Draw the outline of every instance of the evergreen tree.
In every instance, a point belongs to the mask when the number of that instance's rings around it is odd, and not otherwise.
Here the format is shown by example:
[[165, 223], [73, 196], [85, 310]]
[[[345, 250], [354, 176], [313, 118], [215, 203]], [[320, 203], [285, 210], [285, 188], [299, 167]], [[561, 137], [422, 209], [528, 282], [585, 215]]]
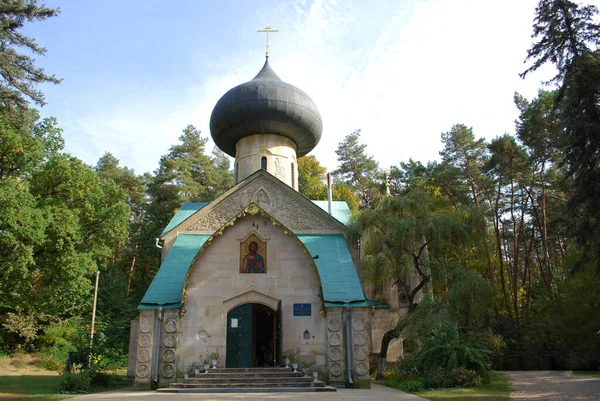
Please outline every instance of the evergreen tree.
[[336, 153], [338, 156], [338, 168], [333, 173], [336, 178], [336, 181], [341, 182], [354, 191], [359, 197], [361, 207], [369, 207], [373, 201], [380, 195], [380, 186], [378, 183], [380, 174], [377, 163], [372, 156], [365, 154], [366, 145], [360, 143], [360, 130], [356, 130], [345, 137], [343, 142], [339, 143]]
[[533, 60], [533, 64], [522, 74], [523, 77], [550, 61], [559, 71], [553, 79], [559, 86], [556, 104], [559, 108], [564, 123], [563, 142], [565, 149], [564, 157], [572, 183], [573, 194], [567, 205], [568, 219], [572, 231], [588, 256], [595, 256], [600, 271], [600, 264], [600, 186], [595, 183], [600, 182], [600, 106], [598, 102], [600, 95], [600, 55], [597, 50], [600, 43], [600, 26], [593, 20], [599, 11], [593, 6], [580, 6], [569, 0], [541, 0], [536, 9], [533, 37], [538, 39], [528, 51], [527, 60]]
[[35, 87], [40, 83], [58, 83], [62, 81], [53, 75], [47, 75], [44, 70], [35, 66], [35, 60], [28, 56], [18, 51], [24, 49], [34, 54], [43, 56], [46, 52], [45, 48], [41, 47], [31, 38], [24, 35], [20, 32], [25, 22], [41, 21], [58, 15], [59, 10], [48, 8], [43, 5], [38, 5], [36, 0], [1, 0], [0, 5], [0, 52], [2, 56], [0, 60], [0, 106], [4, 108], [15, 105], [26, 108], [28, 99], [41, 106], [45, 105], [43, 93]]

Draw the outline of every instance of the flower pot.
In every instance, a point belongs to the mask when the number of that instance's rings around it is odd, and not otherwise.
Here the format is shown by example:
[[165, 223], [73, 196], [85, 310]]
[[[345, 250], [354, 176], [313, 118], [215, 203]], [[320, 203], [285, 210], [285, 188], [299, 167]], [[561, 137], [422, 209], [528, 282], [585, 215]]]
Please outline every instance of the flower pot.
[[194, 370], [195, 376], [198, 376], [200, 374], [200, 370], [199, 368], [195, 368]]
[[287, 358], [285, 358], [285, 368], [289, 368], [289, 366], [290, 360]]
[[215, 359], [213, 359], [212, 362], [213, 369], [217, 367], [217, 360]]
[[318, 380], [318, 371], [317, 373], [316, 371], [312, 373], [314, 379], [313, 382], [317, 382]]
[[292, 366], [294, 370], [293, 371], [293, 372], [297, 372], [298, 364], [299, 363], [293, 363]]
[[189, 378], [189, 374], [188, 373], [184, 373], [184, 379], [188, 379]]
[[207, 362], [206, 364], [204, 364], [205, 373], [207, 373], [210, 366]]

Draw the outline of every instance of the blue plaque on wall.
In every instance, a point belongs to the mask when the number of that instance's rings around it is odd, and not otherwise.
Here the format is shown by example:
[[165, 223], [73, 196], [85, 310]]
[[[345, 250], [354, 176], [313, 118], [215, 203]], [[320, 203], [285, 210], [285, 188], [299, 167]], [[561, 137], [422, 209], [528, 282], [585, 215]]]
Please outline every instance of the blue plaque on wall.
[[294, 304], [293, 307], [293, 315], [296, 316], [311, 316], [311, 304], [309, 303], [304, 303], [300, 304]]

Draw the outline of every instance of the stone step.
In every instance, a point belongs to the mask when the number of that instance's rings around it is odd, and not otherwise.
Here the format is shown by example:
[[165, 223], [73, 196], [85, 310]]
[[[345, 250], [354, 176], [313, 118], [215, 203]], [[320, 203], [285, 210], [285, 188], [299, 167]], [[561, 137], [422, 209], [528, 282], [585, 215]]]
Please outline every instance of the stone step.
[[166, 388], [158, 389], [157, 392], [166, 393], [260, 393], [289, 392], [334, 392], [338, 390], [334, 387], [327, 386], [323, 387], [241, 387], [219, 388]]
[[169, 388], [158, 389], [159, 392], [180, 393], [199, 392], [203, 393], [226, 392], [235, 392], [239, 393], [248, 392], [258, 393], [263, 392], [336, 391], [334, 387], [327, 386], [321, 381], [316, 381], [311, 377], [305, 376], [303, 372], [294, 372], [289, 368], [242, 368], [230, 369], [211, 369], [206, 373], [202, 373], [193, 378], [184, 379], [180, 382], [171, 384]]
[[253, 368], [209, 368], [208, 371], [212, 373], [241, 373], [254, 372], [258, 373], [277, 372], [293, 372], [293, 368], [277, 367], [255, 367]]
[[295, 381], [302, 382], [307, 381], [309, 382], [314, 380], [314, 378], [306, 376], [296, 377], [266, 377], [262, 376], [254, 377], [249, 377], [231, 376], [229, 377], [224, 377], [212, 378], [208, 377], [204, 378], [196, 378], [184, 379], [183, 383], [191, 384], [198, 383], [224, 383], [233, 381], [242, 382], [249, 382], [266, 383], [270, 382], [291, 381]]
[[204, 379], [208, 378], [212, 379], [225, 378], [241, 377], [246, 378], [258, 378], [262, 377], [269, 378], [285, 378], [304, 377], [304, 374], [301, 372], [279, 372], [257, 373], [253, 372], [241, 373], [214, 373], [210, 372], [208, 373], [202, 373], [194, 377], [192, 377], [183, 380], [187, 380]]
[[287, 382], [264, 382], [262, 383], [246, 382], [211, 383], [175, 383], [171, 384], [170, 388], [219, 388], [242, 387], [266, 387], [270, 388], [277, 387], [324, 387], [326, 383], [318, 381], [317, 382], [309, 381], [303, 382], [295, 381], [291, 381]]

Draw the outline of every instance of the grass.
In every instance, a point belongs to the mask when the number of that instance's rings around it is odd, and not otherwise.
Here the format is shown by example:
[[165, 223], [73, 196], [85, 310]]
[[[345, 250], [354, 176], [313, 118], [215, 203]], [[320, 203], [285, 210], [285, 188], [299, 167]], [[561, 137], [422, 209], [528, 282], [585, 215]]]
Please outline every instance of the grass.
[[595, 376], [600, 377], [600, 370], [598, 371], [574, 371], [572, 372], [576, 375], [582, 375]]
[[460, 401], [464, 400], [469, 401], [508, 401], [510, 398], [510, 385], [504, 375], [494, 372], [490, 372], [490, 383], [476, 387], [470, 388], [454, 388], [435, 390], [424, 390], [416, 392], [414, 394], [426, 399], [433, 401]]
[[[31, 401], [60, 400], [74, 397], [74, 395], [64, 394], [57, 394], [56, 391], [60, 386], [60, 380], [61, 376], [56, 371], [48, 370], [39, 367], [40, 361], [35, 355], [27, 354], [20, 354], [10, 357], [0, 357], [0, 400], [17, 401]], [[105, 391], [108, 389], [103, 389], [100, 391]]]

